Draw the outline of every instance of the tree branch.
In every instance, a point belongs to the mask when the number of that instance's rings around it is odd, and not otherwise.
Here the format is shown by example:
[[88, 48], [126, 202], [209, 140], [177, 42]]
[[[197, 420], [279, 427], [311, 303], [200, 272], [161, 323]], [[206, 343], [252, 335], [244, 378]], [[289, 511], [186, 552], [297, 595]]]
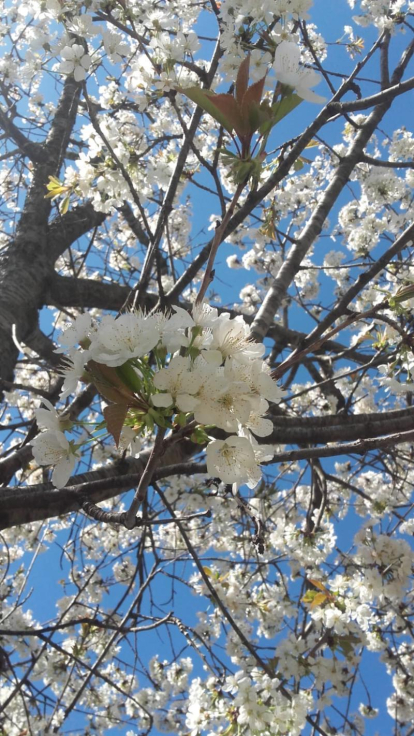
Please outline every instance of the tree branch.
[[414, 430], [397, 433], [384, 438], [376, 439], [366, 439], [351, 443], [332, 445], [318, 448], [314, 447], [277, 453], [275, 455], [272, 462], [291, 462], [303, 459], [309, 459], [326, 457], [345, 456], [352, 454], [365, 454], [374, 450], [383, 449], [405, 443], [412, 444], [414, 437]]
[[23, 155], [28, 157], [33, 163], [44, 163], [46, 157], [41, 144], [30, 141], [12, 121], [0, 107], [0, 126], [11, 140], [16, 144]]
[[107, 216], [105, 213], [97, 212], [89, 201], [78, 206], [64, 214], [57, 217], [50, 223], [47, 236], [47, 245], [54, 262], [71, 245], [93, 228], [97, 227], [103, 224]]

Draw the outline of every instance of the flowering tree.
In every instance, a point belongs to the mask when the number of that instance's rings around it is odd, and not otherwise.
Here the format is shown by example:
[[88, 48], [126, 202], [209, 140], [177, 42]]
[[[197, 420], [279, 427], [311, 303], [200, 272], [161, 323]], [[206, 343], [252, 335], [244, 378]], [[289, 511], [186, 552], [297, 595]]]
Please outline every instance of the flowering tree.
[[1, 564], [0, 611], [0, 736], [39, 734], [91, 734], [268, 735], [392, 733], [407, 736], [414, 733], [414, 667], [412, 562], [413, 506], [413, 241], [414, 137], [412, 131], [414, 3], [407, 0], [336, 0], [337, 18], [331, 0], [273, 0], [269, 2], [157, 0], [6, 0], [1, 17], [1, 107], [0, 389], [2, 393], [0, 477]]

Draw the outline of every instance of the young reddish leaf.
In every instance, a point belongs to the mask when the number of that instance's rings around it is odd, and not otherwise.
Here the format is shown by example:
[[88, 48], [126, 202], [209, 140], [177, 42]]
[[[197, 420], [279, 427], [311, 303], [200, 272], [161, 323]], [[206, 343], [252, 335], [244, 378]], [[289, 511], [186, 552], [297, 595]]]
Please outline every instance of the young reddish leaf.
[[266, 75], [258, 81], [252, 84], [246, 91], [241, 102], [241, 108], [243, 117], [253, 103], [260, 105], [263, 93], [264, 86]]
[[117, 373], [116, 369], [90, 360], [86, 366], [91, 375], [91, 379], [100, 394], [106, 399], [116, 404], [134, 405], [134, 394], [124, 383]]
[[244, 94], [240, 107], [240, 115], [243, 122], [244, 135], [252, 135], [260, 126], [263, 121], [262, 117], [260, 114], [260, 103], [263, 92], [265, 77], [263, 78], [249, 87]]
[[[179, 92], [185, 95], [213, 117], [218, 122], [230, 133], [232, 133], [234, 126], [233, 121], [228, 119], [225, 114], [215, 103], [217, 97], [227, 97], [224, 95], [216, 95], [212, 92], [208, 92], [197, 87], [185, 88], [177, 88]], [[234, 98], [230, 95], [227, 96], [236, 105]]]
[[107, 429], [112, 436], [118, 448], [120, 436], [128, 409], [127, 405], [123, 404], [110, 404], [103, 409], [103, 413], [105, 418]]
[[239, 131], [242, 126], [242, 121], [239, 107], [234, 97], [228, 94], [216, 94], [210, 93], [211, 95], [210, 100], [214, 107], [218, 109], [220, 113], [230, 124], [232, 129], [234, 129], [238, 135], [240, 135]]
[[247, 55], [240, 65], [237, 76], [236, 83], [236, 99], [239, 106], [241, 107], [244, 96], [248, 88], [249, 75], [250, 55]]

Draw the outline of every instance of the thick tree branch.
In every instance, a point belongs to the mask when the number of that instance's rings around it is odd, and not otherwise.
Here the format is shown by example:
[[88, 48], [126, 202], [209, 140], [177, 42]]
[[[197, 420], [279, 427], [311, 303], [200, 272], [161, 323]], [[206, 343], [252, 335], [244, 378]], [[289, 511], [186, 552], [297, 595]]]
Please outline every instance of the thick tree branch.
[[378, 439], [365, 439], [350, 443], [330, 445], [318, 448], [314, 447], [277, 453], [275, 455], [272, 462], [292, 462], [305, 459], [308, 460], [316, 458], [328, 457], [347, 456], [354, 454], [365, 454], [380, 449], [384, 449], [402, 444], [412, 445], [414, 438], [414, 429], [406, 432], [399, 432], [389, 436]]
[[146, 247], [150, 244], [150, 239], [147, 233], [145, 232], [137, 218], [136, 218], [130, 205], [128, 202], [125, 202], [118, 210], [125, 220], [136, 237], [139, 242]]
[[373, 166], [384, 168], [390, 168], [394, 169], [403, 168], [414, 168], [414, 161], [392, 161], [379, 159], [365, 154], [361, 158], [361, 162], [367, 163]]
[[92, 229], [103, 224], [107, 216], [105, 213], [97, 212], [89, 201], [75, 208], [62, 215], [58, 215], [49, 225], [47, 237], [47, 243], [51, 258], [55, 261], [67, 248]]
[[12, 121], [0, 107], [0, 128], [2, 128], [8, 137], [16, 144], [23, 155], [28, 157], [33, 163], [43, 163], [45, 160], [45, 154], [42, 148], [41, 144], [30, 141]]
[[18, 355], [15, 336], [20, 344], [36, 331], [39, 310], [43, 303], [43, 296], [52, 273], [53, 262], [48, 251], [48, 220], [51, 208], [50, 200], [44, 198], [49, 175], [56, 175], [63, 159], [75, 121], [80, 92], [80, 86], [70, 77], [64, 85], [48, 137], [42, 147], [45, 159], [33, 166], [33, 180], [28, 192], [17, 228], [14, 242], [2, 251], [0, 261], [0, 341], [2, 348], [0, 355], [0, 377], [6, 380], [13, 381], [14, 368]]
[[[138, 459], [128, 458], [121, 462], [76, 476], [69, 481], [71, 485], [58, 491], [52, 487], [50, 483], [21, 488], [7, 487], [0, 489], [0, 529], [7, 527], [60, 515], [78, 510], [85, 498], [95, 503], [112, 498], [136, 486], [145, 468], [151, 451], [146, 451]], [[414, 422], [414, 407], [393, 412], [340, 417], [336, 416], [295, 418], [272, 416], [275, 426], [272, 434], [262, 440], [267, 444], [316, 444], [342, 440], [372, 439], [395, 433], [401, 443], [406, 442]], [[205, 465], [185, 463], [200, 448], [189, 441], [181, 441], [168, 449], [161, 458], [153, 477], [158, 480], [169, 475], [204, 472]], [[279, 453], [274, 461], [282, 461], [286, 454]], [[212, 435], [226, 435], [220, 431], [212, 431]], [[399, 444], [396, 438], [393, 444]]]
[[[96, 504], [115, 497], [137, 486], [143, 473], [150, 454], [150, 451], [141, 454], [139, 459], [130, 458], [90, 473], [74, 476], [69, 482], [73, 484], [57, 491], [50, 483], [30, 486], [21, 488], [11, 487], [0, 488], [0, 529], [58, 516], [79, 510], [86, 499]], [[206, 473], [206, 466], [202, 463], [187, 462], [190, 443], [181, 443], [168, 450], [160, 460], [159, 467], [154, 471], [153, 479], [158, 480], [174, 475]]]
[[382, 91], [368, 97], [357, 100], [341, 103], [330, 103], [330, 110], [337, 113], [354, 112], [368, 109], [375, 106], [390, 103], [398, 96], [414, 89], [414, 77], [404, 81], [405, 82], [398, 83]]
[[[44, 304], [66, 307], [93, 308], [119, 311], [124, 303], [130, 292], [129, 288], [120, 284], [83, 278], [68, 277], [54, 274], [49, 281], [47, 290], [44, 296]], [[154, 307], [157, 301], [157, 294], [146, 293], [144, 308], [149, 311]]]

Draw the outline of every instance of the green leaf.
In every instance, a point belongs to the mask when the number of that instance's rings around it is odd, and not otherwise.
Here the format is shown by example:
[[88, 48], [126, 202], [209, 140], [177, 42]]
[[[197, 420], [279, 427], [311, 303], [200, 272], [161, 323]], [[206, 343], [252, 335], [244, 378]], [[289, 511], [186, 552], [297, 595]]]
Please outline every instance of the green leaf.
[[310, 607], [313, 608], [319, 606], [320, 606], [327, 601], [328, 597], [327, 597], [326, 593], [320, 592], [315, 594], [311, 603], [310, 602]]
[[121, 379], [126, 386], [135, 392], [139, 392], [142, 387], [141, 382], [137, 373], [129, 362], [127, 362], [120, 366], [115, 369], [117, 374]]
[[293, 93], [283, 98], [278, 102], [272, 105], [272, 110], [274, 114], [273, 120], [276, 124], [287, 115], [294, 109], [303, 101], [301, 97]]
[[60, 214], [63, 215], [67, 213], [69, 208], [70, 201], [70, 197], [68, 194], [63, 200], [60, 205]]
[[312, 578], [308, 578], [308, 581], [321, 592], [327, 593], [329, 592], [323, 583], [319, 580], [314, 579]]
[[175, 423], [179, 425], [178, 426], [182, 427], [186, 426], [187, 419], [186, 418], [186, 414], [184, 413], [178, 413], [175, 418]]
[[392, 300], [395, 304], [401, 303], [414, 297], [414, 283], [413, 283], [406, 286], [399, 288], [395, 295], [393, 295]]
[[361, 639], [356, 635], [352, 633], [349, 634], [335, 637], [335, 648], [339, 649], [345, 658], [348, 658], [354, 656], [354, 651], [355, 647], [361, 644]]
[[49, 183], [47, 186], [47, 188], [51, 188], [52, 185], [54, 189], [55, 186], [61, 186], [62, 184], [62, 182], [56, 177], [52, 175], [49, 175]]
[[276, 124], [286, 116], [302, 102], [302, 98], [293, 93], [282, 98], [282, 99], [271, 106], [272, 118], [260, 126], [259, 131], [262, 134], [267, 134], [275, 124]]
[[207, 433], [205, 431], [204, 427], [200, 426], [199, 426], [197, 427], [196, 427], [190, 438], [194, 443], [201, 444], [206, 444], [209, 440]]
[[232, 158], [234, 159], [238, 159], [239, 157], [234, 153], [228, 149], [224, 148], [220, 148], [219, 150], [218, 148], [218, 153], [223, 156], [227, 156]]

